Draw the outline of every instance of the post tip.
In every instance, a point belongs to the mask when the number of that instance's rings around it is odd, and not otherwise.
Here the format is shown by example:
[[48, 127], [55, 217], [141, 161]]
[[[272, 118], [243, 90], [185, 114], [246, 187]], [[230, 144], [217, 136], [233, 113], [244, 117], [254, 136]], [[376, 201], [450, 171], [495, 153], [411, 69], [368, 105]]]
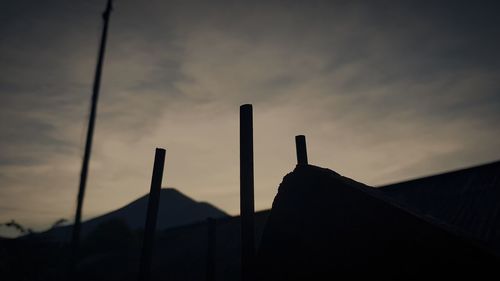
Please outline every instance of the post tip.
[[240, 109], [252, 109], [252, 104], [244, 104], [240, 106]]
[[300, 165], [308, 165], [307, 153], [306, 140], [305, 135], [299, 135], [295, 136], [296, 147], [297, 159], [297, 164]]

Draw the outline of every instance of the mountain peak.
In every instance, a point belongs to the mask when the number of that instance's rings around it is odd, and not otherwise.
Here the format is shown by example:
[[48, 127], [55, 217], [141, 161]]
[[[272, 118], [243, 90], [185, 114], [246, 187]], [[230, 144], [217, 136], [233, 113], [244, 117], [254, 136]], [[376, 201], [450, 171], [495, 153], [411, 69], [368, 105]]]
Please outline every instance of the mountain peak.
[[[159, 231], [169, 228], [190, 224], [202, 221], [208, 218], [219, 218], [229, 216], [227, 213], [208, 203], [204, 202], [198, 202], [187, 196], [175, 188], [162, 188], [160, 192], [159, 208], [158, 212], [156, 229]], [[149, 194], [146, 194], [119, 209], [86, 221], [81, 226], [85, 236], [99, 225], [112, 220], [121, 220], [132, 230], [144, 228], [149, 198]], [[67, 232], [71, 228], [69, 226], [49, 230], [47, 234], [54, 237], [64, 237], [63, 233]]]
[[175, 188], [173, 187], [162, 187], [160, 192], [163, 194], [173, 193], [174, 194], [179, 194], [184, 196], [184, 194], [183, 194]]
[[[174, 188], [162, 188], [160, 192], [160, 203], [158, 214], [157, 229], [159, 230], [171, 227], [183, 225], [203, 220], [209, 217], [223, 217], [228, 215], [212, 205], [201, 203], [196, 201]], [[149, 199], [149, 194], [147, 194], [122, 208], [115, 211], [91, 220], [88, 222], [95, 221], [101, 221], [105, 219], [116, 218], [124, 220], [132, 229], [143, 228]]]
[[[171, 197], [171, 199], [177, 198], [180, 199], [187, 200], [195, 202], [195, 200], [194, 200], [173, 187], [162, 187], [160, 191], [160, 197]], [[149, 194], [145, 195], [148, 196], [149, 196]]]

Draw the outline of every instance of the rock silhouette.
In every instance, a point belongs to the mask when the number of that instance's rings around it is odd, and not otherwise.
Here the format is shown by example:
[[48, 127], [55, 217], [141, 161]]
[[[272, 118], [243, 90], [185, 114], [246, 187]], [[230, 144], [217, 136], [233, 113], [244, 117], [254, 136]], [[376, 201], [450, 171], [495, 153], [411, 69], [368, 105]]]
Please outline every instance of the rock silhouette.
[[420, 215], [405, 208], [384, 195], [381, 191], [341, 176], [330, 170], [308, 165], [298, 165], [294, 171], [286, 176], [281, 184], [263, 233], [257, 260], [258, 280], [308, 280], [338, 278], [342, 280], [354, 280], [358, 278], [368, 278], [372, 280], [421, 280], [425, 278], [460, 278], [483, 279], [498, 277], [498, 258], [477, 241], [465, 238], [459, 230], [441, 221]]

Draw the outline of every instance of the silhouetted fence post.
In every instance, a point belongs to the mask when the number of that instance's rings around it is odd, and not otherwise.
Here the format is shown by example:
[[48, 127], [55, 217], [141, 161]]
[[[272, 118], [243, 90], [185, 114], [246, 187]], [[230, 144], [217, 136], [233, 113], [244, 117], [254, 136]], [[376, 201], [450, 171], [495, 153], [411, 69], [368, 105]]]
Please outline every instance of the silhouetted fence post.
[[307, 150], [306, 144], [306, 140], [304, 135], [297, 135], [295, 138], [296, 145], [297, 163], [299, 165], [308, 165]]
[[216, 220], [212, 218], [208, 218], [207, 221], [207, 249], [206, 272], [206, 281], [215, 281], [215, 262], [216, 240]]
[[245, 104], [240, 107], [240, 207], [241, 229], [241, 267], [242, 281], [253, 280], [253, 268], [255, 252], [254, 223], [254, 174], [253, 151], [253, 129], [252, 104]]
[[165, 154], [166, 153], [165, 149], [157, 148], [155, 152], [155, 157], [150, 190], [148, 201], [148, 206], [144, 231], [142, 255], [140, 260], [139, 281], [148, 281], [150, 278], [153, 248], [155, 237], [156, 225], [162, 181], [162, 177], [164, 168]]

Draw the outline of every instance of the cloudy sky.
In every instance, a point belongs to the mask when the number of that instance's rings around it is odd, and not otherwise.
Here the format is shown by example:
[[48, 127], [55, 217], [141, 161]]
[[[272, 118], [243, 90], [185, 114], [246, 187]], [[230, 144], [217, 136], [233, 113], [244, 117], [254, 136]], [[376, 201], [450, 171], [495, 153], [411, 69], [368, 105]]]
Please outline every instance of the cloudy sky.
[[[148, 192], [155, 146], [168, 149], [163, 185], [174, 187], [196, 200], [208, 201], [232, 214], [239, 214], [238, 106], [248, 102], [254, 104], [255, 177], [256, 209], [269, 208], [283, 176], [295, 167], [294, 135], [306, 134], [310, 162], [375, 186], [493, 161], [500, 159], [500, 23], [498, 3], [482, 1], [340, 1], [149, 1], [117, 0], [111, 19], [96, 128], [83, 216], [87, 218], [118, 208]], [[104, 0], [65, 1], [61, 0], [0, 0], [0, 222], [13, 219], [36, 230], [43, 230], [59, 218], [73, 218], [101, 23]], [[7, 235], [5, 229], [0, 229], [0, 235]]]

